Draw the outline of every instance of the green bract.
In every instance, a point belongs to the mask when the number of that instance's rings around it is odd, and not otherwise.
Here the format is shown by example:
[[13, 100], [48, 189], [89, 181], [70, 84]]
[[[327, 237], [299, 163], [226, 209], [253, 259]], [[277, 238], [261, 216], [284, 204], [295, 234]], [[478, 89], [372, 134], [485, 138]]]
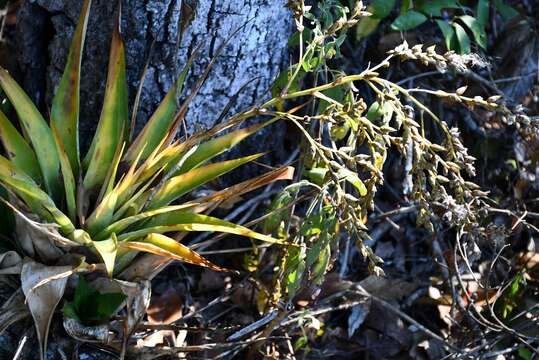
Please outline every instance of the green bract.
[[224, 198], [234, 196], [283, 177], [283, 168], [244, 183], [242, 187], [231, 187], [211, 196], [180, 204], [176, 204], [182, 196], [246, 163], [254, 160], [264, 154], [257, 154], [236, 159], [207, 164], [210, 160], [221, 154], [272, 121], [230, 132], [219, 137], [212, 136], [231, 127], [234, 123], [193, 135], [183, 142], [174, 139], [178, 126], [183, 120], [189, 103], [204, 81], [199, 81], [184, 104], [178, 107], [177, 100], [192, 61], [190, 59], [176, 82], [138, 136], [130, 137], [124, 46], [120, 33], [119, 20], [114, 28], [110, 50], [108, 73], [103, 105], [96, 132], [88, 152], [83, 158], [80, 153], [78, 127], [81, 60], [91, 0], [85, 0], [72, 42], [64, 72], [52, 104], [49, 123], [40, 113], [25, 92], [4, 69], [0, 69], [0, 85], [12, 104], [18, 116], [22, 133], [0, 111], [0, 134], [8, 157], [0, 156], [0, 182], [19, 200], [12, 204], [24, 213], [35, 214], [41, 223], [56, 224], [65, 244], [89, 247], [101, 257], [110, 276], [131, 261], [137, 252], [145, 252], [221, 270], [188, 248], [165, 234], [196, 231], [213, 231], [241, 235], [268, 242], [279, 243], [276, 239], [223, 220], [203, 214]]

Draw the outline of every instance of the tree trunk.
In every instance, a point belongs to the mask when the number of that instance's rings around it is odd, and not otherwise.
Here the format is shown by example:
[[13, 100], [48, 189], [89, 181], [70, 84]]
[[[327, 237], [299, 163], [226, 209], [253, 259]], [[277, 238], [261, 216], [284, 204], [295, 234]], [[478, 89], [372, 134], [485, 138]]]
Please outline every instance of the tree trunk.
[[[132, 105], [139, 83], [143, 67], [149, 58], [149, 65], [143, 88], [137, 120], [137, 131], [141, 128], [171, 86], [189, 56], [200, 43], [201, 51], [192, 69], [187, 88], [194, 83], [221, 43], [239, 27], [244, 26], [225, 48], [200, 93], [192, 104], [187, 117], [187, 128], [190, 133], [214, 125], [229, 101], [246, 83], [229, 114], [254, 104], [266, 97], [272, 81], [287, 62], [287, 39], [291, 30], [291, 17], [283, 0], [124, 0], [122, 4], [122, 32], [126, 47], [127, 75]], [[52, 96], [61, 76], [72, 35], [83, 0], [26, 0], [19, 13], [18, 33], [19, 61], [25, 87], [35, 101], [47, 112]], [[110, 0], [94, 0], [91, 9], [81, 74], [81, 144], [84, 149], [89, 145], [99, 117], [106, 77], [109, 43], [117, 2]], [[283, 126], [270, 129], [272, 136], [262, 132], [243, 146], [242, 152], [257, 150], [272, 150], [274, 159], [282, 159], [284, 155], [282, 139], [284, 134]], [[154, 49], [150, 52], [151, 45], [155, 40]]]

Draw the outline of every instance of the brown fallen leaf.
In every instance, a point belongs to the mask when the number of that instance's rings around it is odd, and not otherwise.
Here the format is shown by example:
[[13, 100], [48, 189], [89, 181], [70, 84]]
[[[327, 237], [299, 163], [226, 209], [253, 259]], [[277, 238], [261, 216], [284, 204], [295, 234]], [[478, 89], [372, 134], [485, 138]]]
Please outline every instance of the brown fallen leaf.
[[25, 258], [22, 266], [21, 277], [22, 289], [26, 298], [27, 305], [34, 320], [38, 337], [40, 358], [44, 360], [46, 355], [48, 333], [52, 317], [56, 307], [63, 296], [68, 279], [68, 277], [58, 277], [58, 275], [72, 271], [72, 266], [48, 266], [35, 262], [31, 259]]
[[161, 295], [152, 297], [149, 307], [146, 311], [148, 318], [149, 324], [169, 324], [182, 318], [182, 313], [183, 300], [177, 288], [169, 288]]

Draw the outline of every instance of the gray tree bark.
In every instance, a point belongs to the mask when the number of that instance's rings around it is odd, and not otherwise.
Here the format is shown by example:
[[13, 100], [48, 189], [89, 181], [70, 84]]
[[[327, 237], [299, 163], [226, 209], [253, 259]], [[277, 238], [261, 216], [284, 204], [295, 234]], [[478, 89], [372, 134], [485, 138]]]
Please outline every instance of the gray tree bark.
[[[287, 39], [291, 31], [291, 17], [284, 0], [124, 0], [122, 4], [122, 32], [126, 47], [127, 72], [131, 105], [134, 98], [145, 62], [149, 58], [149, 66], [143, 88], [137, 122], [137, 129], [141, 128], [173, 83], [177, 75], [196, 46], [202, 44], [201, 52], [192, 69], [188, 84], [193, 84], [222, 42], [238, 27], [246, 25], [224, 49], [199, 95], [191, 106], [187, 118], [188, 132], [213, 126], [232, 96], [245, 84], [251, 81], [239, 95], [230, 113], [254, 104], [268, 95], [269, 85], [287, 63]], [[47, 109], [62, 73], [72, 34], [77, 21], [82, 0], [26, 0], [20, 11], [18, 27], [19, 62], [25, 88], [42, 107]], [[91, 9], [82, 68], [81, 90], [81, 141], [83, 148], [89, 144], [98, 121], [106, 78], [109, 42], [117, 3], [112, 0], [94, 0]], [[274, 158], [282, 158], [284, 154], [282, 140], [284, 134], [283, 127], [279, 126], [254, 137], [242, 151], [269, 149], [274, 150]], [[150, 50], [153, 40], [156, 44], [151, 55]]]

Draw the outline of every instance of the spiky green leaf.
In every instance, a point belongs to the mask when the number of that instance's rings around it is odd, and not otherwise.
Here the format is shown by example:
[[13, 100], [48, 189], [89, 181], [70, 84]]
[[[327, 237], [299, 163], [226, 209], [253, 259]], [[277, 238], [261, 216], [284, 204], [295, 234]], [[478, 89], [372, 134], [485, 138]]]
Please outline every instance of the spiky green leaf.
[[10, 189], [21, 198], [32, 211], [43, 219], [52, 223], [57, 223], [64, 235], [69, 236], [75, 229], [69, 218], [58, 209], [52, 199], [26, 174], [19, 169], [5, 157], [0, 156], [0, 181], [5, 187]]
[[7, 118], [4, 113], [0, 111], [0, 136], [6, 152], [8, 156], [15, 165], [23, 171], [32, 177], [33, 180], [38, 184], [42, 182], [42, 178], [38, 161], [32, 148]]
[[170, 212], [184, 211], [189, 208], [192, 208], [198, 205], [197, 203], [191, 203], [187, 204], [168, 206], [162, 207], [157, 209], [144, 212], [131, 216], [126, 217], [110, 225], [101, 232], [94, 237], [97, 241], [108, 237], [113, 233], [120, 233], [124, 230], [131, 225], [136, 223], [156, 216], [162, 214]]
[[28, 96], [9, 74], [5, 69], [0, 68], [0, 84], [17, 113], [25, 134], [32, 145], [37, 157], [44, 181], [45, 188], [50, 195], [56, 200], [60, 200], [61, 188], [59, 179], [60, 173], [60, 161], [57, 152], [55, 142], [50, 129], [46, 122], [36, 107]]
[[59, 131], [56, 129], [56, 125], [53, 123], [51, 123], [51, 129], [57, 146], [57, 150], [59, 155], [64, 186], [65, 191], [65, 195], [69, 218], [70, 218], [73, 223], [76, 219], [76, 184], [73, 172], [70, 161], [61, 139]]
[[263, 123], [257, 124], [231, 132], [202, 143], [198, 147], [191, 156], [187, 159], [185, 161], [178, 172], [178, 174], [184, 173], [203, 164], [217, 156], [229, 150], [246, 138], [252, 135], [261, 129], [275, 122], [276, 118]]
[[125, 63], [125, 51], [123, 42], [120, 33], [119, 22], [117, 21], [113, 34], [110, 51], [107, 81], [104, 98], [104, 102], [98, 126], [89, 151], [84, 160], [83, 164], [87, 171], [84, 180], [84, 188], [90, 190], [94, 190], [104, 182], [118, 147], [123, 143], [128, 120], [127, 97], [127, 89]]
[[55, 125], [74, 174], [78, 176], [80, 164], [78, 128], [79, 117], [80, 77], [81, 62], [91, 1], [92, 0], [85, 0], [82, 7], [78, 23], [73, 36], [72, 41], [63, 75], [53, 100], [51, 110], [51, 124]]
[[198, 53], [198, 48], [188, 60], [175, 83], [157, 109], [148, 121], [142, 131], [133, 142], [126, 153], [125, 159], [129, 163], [131, 163], [142, 153], [139, 159], [144, 160], [151, 154], [167, 135], [173, 124], [177, 109], [177, 99], [182, 93], [185, 81], [193, 62]]
[[172, 212], [157, 216], [149, 220], [141, 229], [126, 233], [118, 236], [119, 241], [135, 241], [151, 233], [165, 233], [182, 231], [197, 232], [201, 232], [205, 231], [226, 233], [244, 236], [271, 243], [284, 244], [284, 242], [274, 238], [251, 230], [245, 227], [213, 217], [189, 212]]
[[258, 158], [265, 154], [258, 154], [250, 156], [211, 164], [200, 167], [180, 175], [171, 178], [163, 184], [163, 185], [155, 194], [148, 205], [148, 209], [154, 209], [168, 204], [194, 189], [218, 177], [223, 175], [244, 164]]

